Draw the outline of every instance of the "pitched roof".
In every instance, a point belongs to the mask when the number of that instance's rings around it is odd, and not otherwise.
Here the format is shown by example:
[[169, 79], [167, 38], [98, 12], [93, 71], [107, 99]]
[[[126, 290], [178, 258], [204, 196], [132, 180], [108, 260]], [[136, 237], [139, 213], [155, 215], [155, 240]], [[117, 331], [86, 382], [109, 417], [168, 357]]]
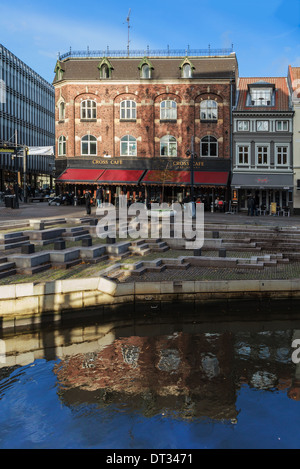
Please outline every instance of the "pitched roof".
[[[191, 61], [194, 68], [192, 76], [194, 78], [206, 79], [211, 78], [227, 78], [225, 79], [235, 78], [238, 70], [236, 55], [233, 53], [227, 56], [199, 57], [191, 57]], [[82, 80], [86, 81], [93, 80], [100, 80], [100, 73], [98, 67], [103, 58], [70, 58], [63, 61], [59, 62], [64, 71], [63, 80]], [[180, 67], [184, 57], [148, 57], [153, 67], [151, 78], [154, 80], [169, 80], [181, 78], [181, 72]], [[135, 58], [128, 57], [118, 58], [108, 58], [112, 67], [112, 73], [111, 80], [125, 81], [130, 80], [140, 80], [140, 73], [139, 66], [141, 62], [141, 57]], [[52, 83], [57, 83], [56, 77]]]
[[292, 92], [296, 92], [297, 93], [293, 93], [293, 97], [296, 98], [300, 98], [300, 67], [295, 67], [289, 66], [288, 73], [288, 79]]
[[[271, 111], [290, 111], [291, 109], [289, 103], [289, 92], [287, 84], [287, 79], [284, 77], [241, 77], [238, 81], [237, 91], [238, 89], [236, 111], [251, 111], [255, 112], [260, 111], [266, 112]], [[253, 84], [262, 85], [275, 85], [275, 101], [274, 106], [246, 106], [248, 91], [248, 86]]]

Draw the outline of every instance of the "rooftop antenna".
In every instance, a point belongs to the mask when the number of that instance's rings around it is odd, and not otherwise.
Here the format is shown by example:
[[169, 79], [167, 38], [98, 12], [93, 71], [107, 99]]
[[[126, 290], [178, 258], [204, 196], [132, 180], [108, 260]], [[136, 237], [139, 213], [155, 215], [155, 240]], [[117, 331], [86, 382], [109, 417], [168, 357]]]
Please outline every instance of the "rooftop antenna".
[[130, 36], [130, 17], [131, 9], [130, 7], [126, 21], [128, 24], [128, 39], [127, 52], [129, 58], [129, 52]]

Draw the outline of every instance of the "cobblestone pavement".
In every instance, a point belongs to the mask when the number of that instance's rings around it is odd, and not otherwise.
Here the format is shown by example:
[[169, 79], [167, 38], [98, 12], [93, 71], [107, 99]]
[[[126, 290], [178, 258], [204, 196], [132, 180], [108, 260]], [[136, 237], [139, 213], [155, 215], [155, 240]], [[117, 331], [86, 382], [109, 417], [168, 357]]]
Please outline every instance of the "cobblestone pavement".
[[244, 279], [251, 280], [281, 280], [295, 278], [300, 278], [300, 263], [297, 262], [286, 266], [280, 265], [273, 267], [266, 267], [262, 270], [256, 269], [228, 268], [197, 267], [193, 266], [184, 271], [183, 270], [169, 269], [162, 272], [151, 272], [132, 277], [131, 275], [121, 281], [125, 283], [138, 282], [157, 282], [178, 280], [182, 281], [215, 280], [240, 280]]
[[[19, 209], [13, 209], [0, 206], [0, 222], [12, 220], [25, 220], [38, 218], [39, 219], [63, 217], [82, 217], [87, 216], [84, 205], [73, 207], [75, 206], [50, 206], [45, 202], [41, 203], [35, 203], [27, 204], [21, 203]], [[300, 227], [300, 216], [293, 216], [287, 217], [279, 216], [255, 216], [251, 217], [241, 213], [233, 214], [205, 212], [205, 223], [236, 224], [241, 224], [257, 226], [261, 225], [276, 226], [295, 226]], [[91, 217], [96, 216], [96, 207], [92, 207]]]
[[[185, 270], [168, 269], [162, 272], [149, 272], [136, 276], [124, 275], [120, 280], [124, 282], [155, 282], [169, 280], [221, 280], [244, 279], [281, 279], [300, 278], [300, 262], [293, 261], [288, 264], [279, 264], [273, 267], [266, 267], [262, 270], [256, 269], [201, 267], [192, 266]], [[12, 209], [0, 206], [0, 232], [2, 222], [33, 219], [38, 218], [53, 218], [86, 217], [85, 206], [50, 206], [46, 203], [36, 203], [34, 204], [20, 204], [20, 209]], [[205, 224], [220, 224], [220, 228], [226, 225], [262, 226], [287, 227], [300, 227], [300, 216], [283, 217], [267, 216], [249, 217], [243, 214], [229, 214], [205, 212]], [[63, 278], [78, 278], [98, 275], [102, 268], [114, 262], [110, 261], [93, 267], [81, 266], [62, 272], [51, 270], [45, 273], [41, 273], [30, 281], [50, 281], [52, 276], [56, 279]], [[165, 257], [176, 257], [188, 255], [192, 252], [171, 250], [164, 253], [153, 252], [145, 257], [135, 256], [125, 259], [123, 263], [131, 263], [146, 260], [152, 260]], [[227, 251], [227, 257], [244, 258], [257, 255], [257, 252]], [[20, 282], [25, 281], [23, 276], [17, 275], [8, 279], [1, 279], [0, 284], [10, 283], [16, 281]], [[204, 250], [203, 256], [218, 257], [218, 251], [208, 251]], [[96, 216], [96, 210], [94, 206], [91, 216]], [[260, 254], [267, 254], [266, 250]]]

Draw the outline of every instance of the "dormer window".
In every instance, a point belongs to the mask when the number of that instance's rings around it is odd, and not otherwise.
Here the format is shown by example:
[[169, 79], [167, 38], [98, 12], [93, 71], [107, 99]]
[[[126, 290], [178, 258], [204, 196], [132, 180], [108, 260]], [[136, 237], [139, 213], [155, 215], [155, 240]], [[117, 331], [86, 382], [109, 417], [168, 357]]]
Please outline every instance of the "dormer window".
[[109, 70], [106, 64], [105, 64], [101, 67], [100, 72], [100, 76], [102, 79], [106, 79], [109, 78]]
[[272, 106], [274, 101], [274, 85], [269, 83], [263, 82], [258, 82], [248, 86], [248, 92], [247, 105], [254, 106]]
[[54, 70], [55, 76], [56, 74], [56, 80], [59, 81], [63, 79], [64, 70], [63, 69], [60, 62], [58, 61], [57, 60], [56, 66]]
[[192, 78], [193, 76], [193, 71], [194, 67], [190, 61], [188, 57], [186, 57], [180, 65], [181, 75], [182, 78]]
[[151, 79], [151, 75], [152, 73], [153, 67], [151, 63], [147, 57], [144, 57], [142, 61], [140, 63], [138, 69], [139, 67], [140, 73], [140, 78], [143, 79]]
[[100, 79], [107, 79], [111, 78], [113, 68], [109, 60], [108, 60], [105, 56], [100, 63], [99, 62], [98, 68], [100, 72]]
[[183, 77], [186, 78], [191, 78], [192, 74], [191, 66], [189, 64], [185, 64], [183, 67]]

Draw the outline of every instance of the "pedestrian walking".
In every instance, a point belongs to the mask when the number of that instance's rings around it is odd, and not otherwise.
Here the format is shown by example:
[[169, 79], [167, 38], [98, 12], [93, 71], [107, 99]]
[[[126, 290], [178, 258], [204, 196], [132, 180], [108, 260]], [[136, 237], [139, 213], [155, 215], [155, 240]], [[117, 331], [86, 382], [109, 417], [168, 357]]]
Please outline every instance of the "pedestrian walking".
[[86, 213], [89, 215], [91, 214], [91, 195], [90, 191], [86, 191], [85, 196]]
[[97, 187], [96, 196], [97, 203], [97, 207], [100, 207], [102, 203], [103, 199], [103, 192], [102, 188], [98, 185]]

